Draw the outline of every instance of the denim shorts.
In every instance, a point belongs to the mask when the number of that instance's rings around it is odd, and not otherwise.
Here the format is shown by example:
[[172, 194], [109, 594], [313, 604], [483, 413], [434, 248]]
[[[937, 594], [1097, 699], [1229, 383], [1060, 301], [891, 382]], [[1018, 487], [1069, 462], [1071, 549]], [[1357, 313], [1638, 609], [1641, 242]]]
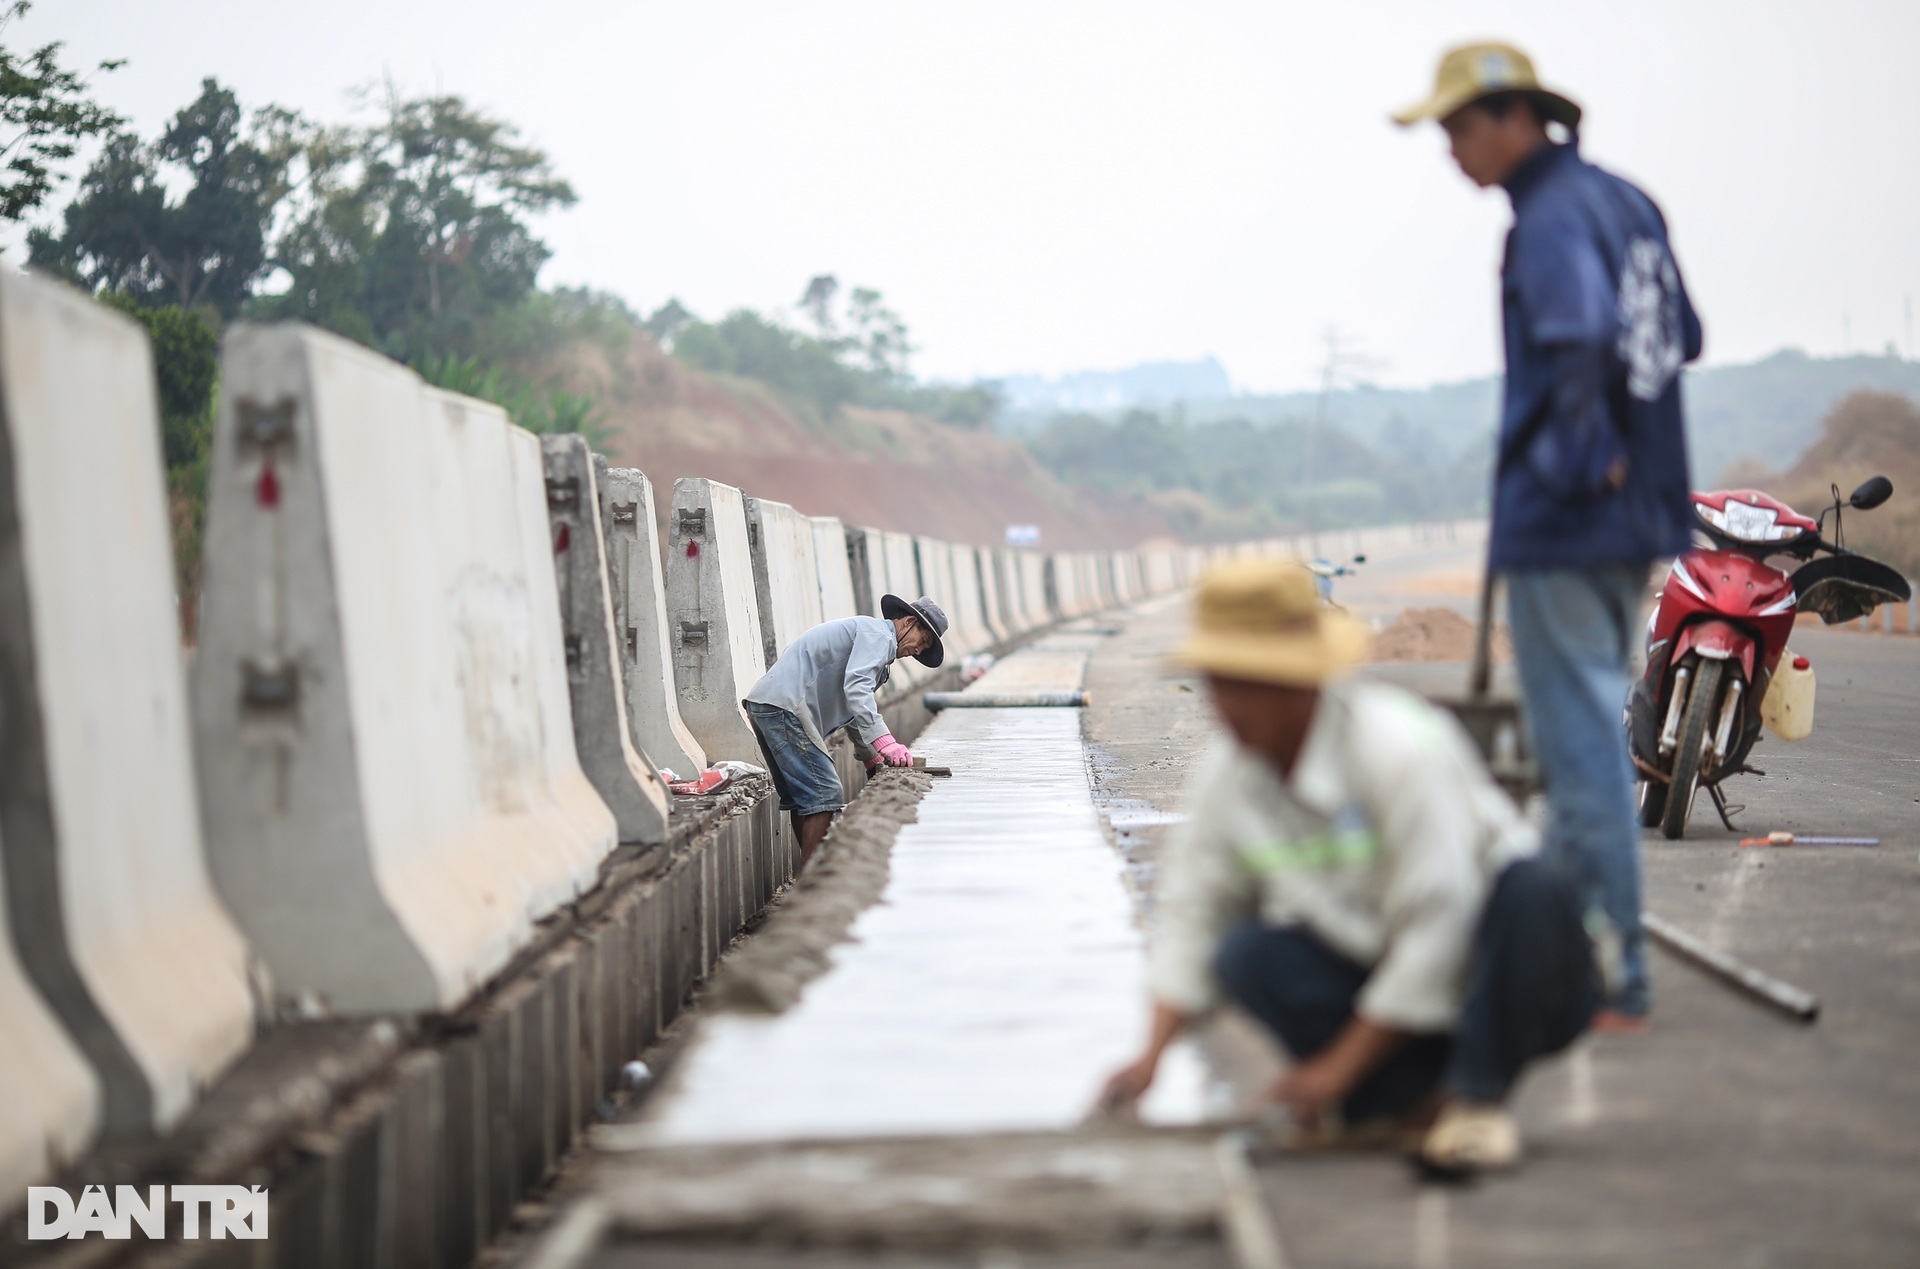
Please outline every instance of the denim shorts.
[[837, 770], [829, 756], [815, 744], [795, 715], [774, 705], [755, 702], [744, 703], [780, 799], [780, 809], [806, 815], [839, 811], [845, 807], [845, 798]]

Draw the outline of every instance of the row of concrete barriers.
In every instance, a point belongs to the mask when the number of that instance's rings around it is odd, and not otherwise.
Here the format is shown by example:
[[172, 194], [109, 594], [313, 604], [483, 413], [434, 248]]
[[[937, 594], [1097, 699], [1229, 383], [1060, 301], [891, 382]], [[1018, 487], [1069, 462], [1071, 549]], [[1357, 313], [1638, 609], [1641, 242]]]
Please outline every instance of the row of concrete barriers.
[[[404, 1028], [353, 1032], [383, 1051], [471, 1033], [472, 1055], [444, 1043], [428, 1065], [441, 1202], [414, 1241], [439, 1247], [431, 1263], [462, 1263], [563, 1146], [733, 936], [791, 874], [792, 849], [761, 780], [723, 799], [673, 800], [659, 769], [690, 777], [716, 760], [760, 758], [738, 700], [783, 646], [818, 621], [877, 611], [882, 594], [931, 595], [952, 614], [951, 656], [1003, 648], [1054, 622], [1177, 590], [1221, 554], [1366, 550], [1442, 528], [1375, 529], [1330, 542], [1050, 553], [958, 545], [809, 516], [707, 479], [680, 479], [663, 509], [640, 471], [611, 468], [576, 436], [533, 437], [492, 406], [432, 388], [388, 359], [304, 326], [237, 326], [227, 335], [211, 467], [198, 647], [184, 666], [177, 639], [151, 357], [139, 328], [59, 283], [0, 274], [0, 1031], [0, 1207], [17, 1213], [25, 1185], [64, 1175], [107, 1143], [166, 1140], [248, 1052], [315, 1020], [409, 1019]], [[511, 1087], [520, 1144], [475, 1161], [489, 1112]], [[882, 705], [905, 709], [931, 673], [905, 662]], [[328, 1171], [321, 1205], [350, 1202], [352, 1169]], [[463, 1138], [447, 1108], [464, 1097], [482, 1125]], [[452, 1171], [473, 1171], [465, 1202]]]

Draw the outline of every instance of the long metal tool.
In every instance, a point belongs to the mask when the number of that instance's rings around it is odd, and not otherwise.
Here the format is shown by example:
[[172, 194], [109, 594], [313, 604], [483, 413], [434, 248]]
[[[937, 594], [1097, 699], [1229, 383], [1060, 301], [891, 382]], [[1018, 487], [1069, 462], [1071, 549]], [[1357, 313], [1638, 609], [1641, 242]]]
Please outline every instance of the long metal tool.
[[1727, 984], [1806, 1024], [1816, 1022], [1821, 1008], [1819, 1000], [1812, 994], [1770, 976], [1707, 943], [1689, 932], [1650, 913], [1643, 913], [1643, 925], [1648, 934], [1671, 951], [1717, 977]]

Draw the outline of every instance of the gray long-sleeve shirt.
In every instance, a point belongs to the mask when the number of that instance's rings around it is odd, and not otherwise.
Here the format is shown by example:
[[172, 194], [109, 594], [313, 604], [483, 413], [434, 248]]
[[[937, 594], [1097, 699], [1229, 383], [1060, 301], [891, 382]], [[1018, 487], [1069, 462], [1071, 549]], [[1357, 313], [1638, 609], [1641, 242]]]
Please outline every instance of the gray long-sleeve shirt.
[[878, 617], [856, 616], [820, 624], [793, 641], [745, 697], [747, 701], [772, 705], [796, 715], [817, 747], [827, 750], [826, 737], [846, 726], [860, 741], [869, 745], [889, 730], [878, 711], [874, 693], [889, 677], [888, 665], [899, 655], [894, 624]]

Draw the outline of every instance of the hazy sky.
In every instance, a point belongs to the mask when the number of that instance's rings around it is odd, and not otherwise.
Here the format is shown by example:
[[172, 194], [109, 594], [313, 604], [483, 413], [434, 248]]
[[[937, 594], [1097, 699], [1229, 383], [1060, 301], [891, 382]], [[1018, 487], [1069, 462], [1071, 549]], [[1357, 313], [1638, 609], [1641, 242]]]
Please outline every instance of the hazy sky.
[[542, 280], [608, 288], [644, 311], [675, 295], [701, 315], [792, 304], [816, 271], [882, 290], [913, 327], [921, 373], [951, 377], [1118, 367], [1138, 360], [1219, 355], [1240, 386], [1265, 391], [1309, 385], [1330, 324], [1378, 362], [1378, 381], [1410, 385], [1485, 373], [1498, 367], [1495, 278], [1506, 198], [1472, 189], [1452, 167], [1437, 127], [1401, 132], [1386, 111], [1426, 92], [1437, 55], [1449, 42], [1501, 36], [1530, 50], [1546, 78], [1588, 107], [1587, 155], [1642, 183], [1664, 206], [1717, 362], [1748, 360], [1789, 344], [1819, 353], [1907, 346], [1904, 305], [1920, 284], [1920, 171], [1911, 140], [1920, 118], [1920, 5], [1910, 1], [1610, 0], [1606, 3], [1258, 2], [919, 2], [655, 3], [614, 0], [39, 0], [14, 40], [66, 39], [74, 59], [129, 58], [99, 91], [149, 135], [213, 74], [252, 104], [274, 101], [328, 119], [346, 115], [349, 88], [389, 74], [404, 89], [454, 91], [515, 122], [550, 152], [582, 201], [540, 225], [556, 254]]

